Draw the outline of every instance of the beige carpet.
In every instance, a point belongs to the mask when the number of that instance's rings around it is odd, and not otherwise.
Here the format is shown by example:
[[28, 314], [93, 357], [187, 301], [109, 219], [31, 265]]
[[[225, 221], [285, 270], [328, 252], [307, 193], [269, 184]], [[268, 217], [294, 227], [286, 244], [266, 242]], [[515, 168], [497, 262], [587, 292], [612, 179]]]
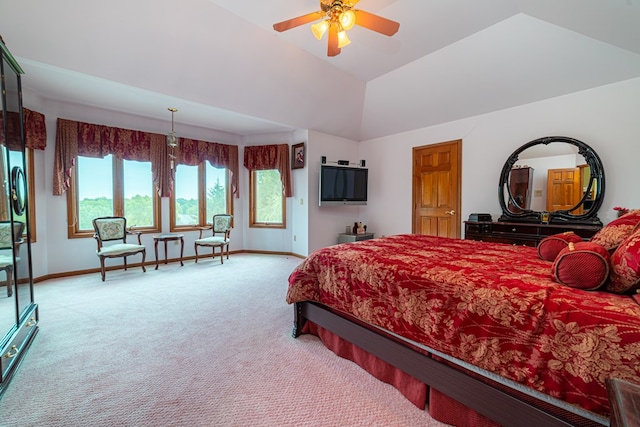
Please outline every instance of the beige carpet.
[[40, 331], [16, 376], [0, 401], [0, 426], [414, 426], [442, 426], [406, 400], [393, 388], [374, 379], [354, 364], [332, 354], [313, 336], [291, 339], [292, 307], [284, 302], [288, 275], [301, 260], [294, 257], [238, 254], [221, 264], [208, 259], [195, 263], [161, 265], [156, 272], [151, 266], [145, 274], [138, 268], [108, 272], [106, 282], [101, 282], [99, 273], [43, 282], [35, 286], [36, 299], [40, 306]]

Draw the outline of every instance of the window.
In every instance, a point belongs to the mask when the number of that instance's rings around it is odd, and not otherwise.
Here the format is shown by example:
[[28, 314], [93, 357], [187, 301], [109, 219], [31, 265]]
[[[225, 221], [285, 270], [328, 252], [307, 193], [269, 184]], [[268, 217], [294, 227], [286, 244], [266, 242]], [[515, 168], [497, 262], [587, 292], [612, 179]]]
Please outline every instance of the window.
[[283, 188], [280, 173], [277, 169], [271, 170], [255, 170], [250, 173], [250, 227], [285, 228], [285, 207], [286, 200], [283, 193]]
[[123, 211], [124, 215], [127, 219], [127, 226], [144, 227], [148, 228], [155, 226], [154, 216], [154, 207], [155, 209], [154, 197], [156, 193], [153, 181], [151, 166], [151, 162], [143, 162], [124, 160], [123, 163]]
[[232, 199], [229, 187], [229, 171], [225, 168], [218, 168], [213, 166], [207, 161], [197, 166], [181, 165], [176, 165], [174, 189], [171, 199], [171, 230], [187, 230], [199, 226], [203, 226], [212, 221], [213, 215], [221, 213], [232, 213]]
[[160, 231], [160, 225], [159, 198], [153, 184], [151, 168], [151, 162], [141, 162], [118, 159], [111, 155], [101, 158], [94, 158], [78, 156], [75, 169], [75, 175], [68, 193], [68, 207], [69, 237], [87, 237], [93, 234], [92, 220], [97, 217], [106, 216], [123, 216], [127, 218], [127, 227], [134, 227], [139, 230], [155, 232]]

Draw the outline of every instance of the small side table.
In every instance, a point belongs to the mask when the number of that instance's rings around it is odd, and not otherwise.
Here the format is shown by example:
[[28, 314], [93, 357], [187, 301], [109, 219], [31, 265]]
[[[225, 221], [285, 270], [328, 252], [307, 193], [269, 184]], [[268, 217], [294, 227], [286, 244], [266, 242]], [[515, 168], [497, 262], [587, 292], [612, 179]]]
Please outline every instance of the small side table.
[[374, 233], [355, 234], [351, 234], [341, 233], [338, 237], [338, 243], [341, 243], [354, 242], [372, 239], [374, 238]]
[[161, 234], [152, 236], [154, 240], [155, 258], [155, 269], [158, 270], [158, 242], [160, 241], [164, 242], [164, 253], [165, 255], [164, 264], [167, 264], [167, 241], [175, 241], [179, 240], [181, 245], [180, 252], [180, 265], [183, 266], [184, 234], [175, 234], [171, 233], [169, 234]]

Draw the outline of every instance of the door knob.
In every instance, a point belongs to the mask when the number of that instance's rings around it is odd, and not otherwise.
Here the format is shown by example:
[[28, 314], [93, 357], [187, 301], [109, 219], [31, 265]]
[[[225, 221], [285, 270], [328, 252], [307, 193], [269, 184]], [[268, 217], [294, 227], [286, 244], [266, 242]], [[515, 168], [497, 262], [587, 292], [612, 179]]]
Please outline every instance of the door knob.
[[451, 215], [451, 216], [455, 215], [455, 210], [448, 210], [450, 211], [445, 211], [445, 214]]

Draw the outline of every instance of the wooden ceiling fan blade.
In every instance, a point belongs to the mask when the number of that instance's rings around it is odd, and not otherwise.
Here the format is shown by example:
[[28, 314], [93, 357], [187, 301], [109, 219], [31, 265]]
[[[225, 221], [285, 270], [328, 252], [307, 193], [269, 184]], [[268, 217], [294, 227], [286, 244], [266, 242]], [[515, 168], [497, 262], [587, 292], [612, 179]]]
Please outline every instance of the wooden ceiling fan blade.
[[394, 35], [399, 29], [400, 24], [396, 22], [362, 10], [354, 10], [356, 17], [356, 24], [376, 32], [389, 36]]
[[315, 12], [304, 15], [294, 18], [277, 23], [273, 25], [274, 30], [281, 32], [315, 21], [324, 18], [325, 14], [320, 11]]
[[330, 25], [328, 32], [328, 48], [327, 55], [331, 57], [336, 56], [341, 53], [341, 49], [338, 46], [339, 42], [338, 37], [338, 29], [336, 25]]

